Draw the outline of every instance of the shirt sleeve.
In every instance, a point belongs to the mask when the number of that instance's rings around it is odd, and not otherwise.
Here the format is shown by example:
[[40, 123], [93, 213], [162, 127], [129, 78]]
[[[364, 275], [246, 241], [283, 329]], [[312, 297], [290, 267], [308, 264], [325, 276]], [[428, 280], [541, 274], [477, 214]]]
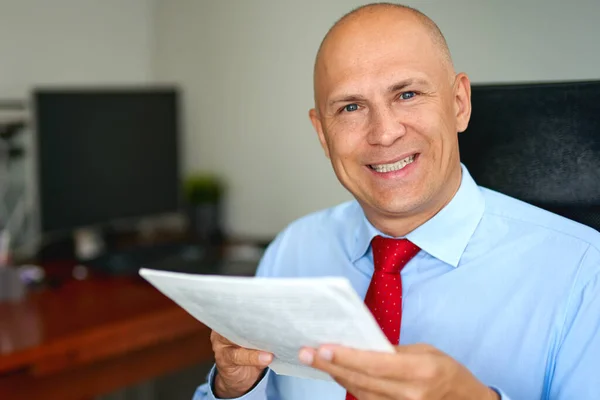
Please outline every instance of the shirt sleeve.
[[500, 389], [496, 387], [491, 387], [491, 389], [495, 391], [500, 397], [500, 400], [511, 400], [511, 398], [505, 393]]
[[[233, 400], [276, 400], [276, 397], [268, 396], [267, 390], [268, 390], [271, 372], [269, 369], [267, 372], [255, 387], [245, 395]], [[198, 387], [194, 395], [193, 400], [221, 400], [215, 396], [212, 390], [216, 369], [214, 366], [211, 370], [206, 383]]]
[[588, 400], [600, 399], [600, 381], [599, 377], [600, 365], [600, 251], [593, 249], [588, 251], [584, 259], [584, 264], [580, 270], [579, 275], [583, 277], [581, 287], [576, 287], [569, 301], [569, 311], [565, 320], [562, 338], [556, 359], [553, 374], [548, 374], [551, 378], [548, 387], [547, 398], [551, 400], [565, 400], [569, 399]]

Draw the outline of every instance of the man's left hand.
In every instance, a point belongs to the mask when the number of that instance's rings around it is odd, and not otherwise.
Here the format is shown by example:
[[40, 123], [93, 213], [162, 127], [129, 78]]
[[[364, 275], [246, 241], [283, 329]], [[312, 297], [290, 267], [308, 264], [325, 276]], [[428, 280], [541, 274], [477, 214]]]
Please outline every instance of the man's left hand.
[[300, 351], [300, 360], [304, 363], [327, 373], [359, 400], [391, 399], [414, 400], [500, 400], [499, 395], [474, 377], [467, 368], [432, 346], [417, 344], [418, 345], [398, 346], [394, 354], [358, 350], [340, 346], [323, 346], [318, 349], [305, 348]]

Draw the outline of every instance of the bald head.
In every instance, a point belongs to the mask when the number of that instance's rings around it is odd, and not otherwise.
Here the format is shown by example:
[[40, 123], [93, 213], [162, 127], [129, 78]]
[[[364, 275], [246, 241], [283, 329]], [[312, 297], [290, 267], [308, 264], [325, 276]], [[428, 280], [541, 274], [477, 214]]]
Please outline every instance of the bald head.
[[[419, 40], [422, 44], [424, 39], [435, 53], [437, 60], [447, 71], [450, 76], [454, 76], [454, 68], [450, 52], [445, 39], [438, 26], [429, 17], [417, 10], [407, 6], [389, 3], [376, 3], [359, 7], [348, 13], [338, 20], [329, 30], [322, 41], [316, 56], [314, 71], [315, 100], [318, 104], [318, 95], [323, 77], [326, 73], [327, 65], [348, 42], [365, 41], [364, 46], [383, 44], [388, 42], [389, 48], [393, 48], [392, 42], [404, 42], [409, 46], [411, 41]], [[360, 51], [360, 46], [355, 46], [356, 50]], [[398, 31], [398, 27], [405, 28]], [[369, 42], [365, 42], [366, 37]]]
[[385, 13], [392, 13], [399, 18], [403, 18], [412, 17], [422, 25], [430, 36], [431, 40], [438, 48], [441, 57], [444, 57], [446, 61], [452, 64], [451, 54], [444, 36], [436, 23], [427, 16], [418, 10], [404, 5], [389, 3], [373, 3], [356, 8], [343, 16], [331, 27], [321, 43], [316, 59], [318, 63], [322, 49], [330, 37], [334, 35], [336, 31], [354, 23], [360, 24], [362, 18], [364, 20], [377, 18], [378, 15]]

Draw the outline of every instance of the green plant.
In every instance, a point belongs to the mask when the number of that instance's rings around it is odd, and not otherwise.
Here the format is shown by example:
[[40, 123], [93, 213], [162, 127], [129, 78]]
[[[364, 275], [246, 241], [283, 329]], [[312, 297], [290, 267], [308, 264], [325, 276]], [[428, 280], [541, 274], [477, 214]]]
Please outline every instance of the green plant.
[[212, 204], [219, 203], [224, 192], [225, 188], [223, 182], [219, 178], [212, 174], [206, 173], [194, 173], [187, 177], [184, 182], [184, 190], [186, 199], [189, 205], [208, 204]]

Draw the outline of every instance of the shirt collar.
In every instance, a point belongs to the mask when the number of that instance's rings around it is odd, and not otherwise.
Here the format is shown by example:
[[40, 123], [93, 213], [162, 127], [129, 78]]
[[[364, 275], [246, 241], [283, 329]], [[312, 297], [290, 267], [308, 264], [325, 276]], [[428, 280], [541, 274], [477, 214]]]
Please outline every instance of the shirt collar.
[[[461, 183], [457, 192], [450, 202], [439, 212], [425, 223], [406, 235], [408, 239], [430, 255], [450, 265], [457, 267], [461, 257], [484, 213], [485, 203], [482, 193], [465, 166], [461, 164], [462, 172]], [[357, 221], [355, 241], [355, 249], [352, 255], [353, 263], [366, 254], [369, 248], [372, 238], [377, 235], [384, 235], [369, 222], [361, 210], [361, 217]]]

